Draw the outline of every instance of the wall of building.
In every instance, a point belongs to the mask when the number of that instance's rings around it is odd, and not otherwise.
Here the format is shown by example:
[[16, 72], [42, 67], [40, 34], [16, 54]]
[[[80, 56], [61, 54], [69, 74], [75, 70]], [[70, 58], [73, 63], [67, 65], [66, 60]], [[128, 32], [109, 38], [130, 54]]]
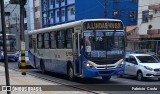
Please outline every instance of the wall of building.
[[[160, 0], [139, 0], [138, 15], [138, 26], [139, 28], [138, 33], [141, 35], [147, 35], [147, 30], [149, 30], [149, 25], [152, 25], [152, 29], [151, 27], [152, 31], [154, 29], [160, 29], [159, 23], [160, 21], [160, 9], [157, 10], [149, 9], [149, 6], [157, 5], [160, 4]], [[149, 20], [147, 22], [143, 22], [143, 16], [142, 18], [143, 14], [142, 12], [145, 11], [147, 11], [148, 9], [149, 13], [148, 15], [152, 15], [154, 16], [151, 18], [148, 16], [148, 18], [145, 18]]]
[[32, 0], [28, 0], [28, 1], [25, 6], [26, 12], [26, 18], [24, 19], [24, 23], [28, 24], [27, 25], [26, 31], [29, 31], [34, 30], [34, 16], [33, 5], [33, 1]]
[[[6, 30], [7, 33], [15, 33], [15, 32], [11, 30], [14, 28], [17, 29], [16, 31], [17, 33], [18, 28], [20, 27], [18, 25], [20, 21], [19, 8], [20, 10], [19, 5], [11, 4], [5, 4], [4, 7], [5, 7], [5, 11], [8, 15], [5, 16]], [[1, 25], [0, 24], [0, 33], [2, 29]], [[1, 14], [0, 16], [0, 23], [1, 21]]]
[[42, 23], [41, 10], [41, 0], [32, 0], [34, 1], [30, 0], [34, 3], [33, 4], [34, 18], [33, 22], [34, 20], [34, 27], [35, 29], [39, 29], [42, 28]]
[[[42, 12], [42, 26], [45, 27], [68, 22], [77, 20], [86, 19], [102, 18], [106, 18], [121, 19], [123, 22], [125, 26], [132, 25], [137, 25], [137, 18], [138, 4], [138, 0], [106, 0], [106, 7], [105, 4], [105, 0], [91, 0], [93, 1], [87, 0], [41, 0]], [[114, 16], [113, 13], [115, 11], [119, 11], [119, 15], [118, 16]], [[134, 17], [131, 20], [131, 17], [129, 17], [134, 15], [130, 15], [133, 10], [135, 13]], [[137, 1], [135, 2], [130, 2], [132, 1]], [[118, 1], [119, 2], [114, 2], [114, 1]], [[105, 17], [105, 13], [107, 14]], [[106, 9], [106, 13], [105, 11]]]
[[46, 27], [58, 24], [65, 23], [69, 21], [74, 21], [75, 19], [75, 8], [74, 3], [75, 5], [75, 0], [41, 0], [41, 4], [42, 8], [41, 6], [42, 12], [41, 11], [42, 15], [42, 23], [43, 27]]
[[[108, 10], [107, 11], [107, 17], [110, 18], [117, 19], [121, 19], [123, 22], [125, 26], [136, 25], [137, 25], [137, 20], [138, 16], [137, 18], [138, 14], [137, 12], [138, 10], [138, 0], [108, 0], [107, 5]], [[133, 13], [131, 18], [131, 16], [131, 12], [135, 12], [135, 16]], [[136, 2], [131, 2], [131, 1], [135, 1]], [[115, 13], [118, 11], [118, 14]], [[116, 1], [118, 2], [115, 2]]]
[[75, 12], [76, 20], [87, 19], [100, 18], [104, 18], [104, 5], [103, 1], [105, 0], [91, 0], [93, 1], [87, 0], [76, 0], [75, 3]]

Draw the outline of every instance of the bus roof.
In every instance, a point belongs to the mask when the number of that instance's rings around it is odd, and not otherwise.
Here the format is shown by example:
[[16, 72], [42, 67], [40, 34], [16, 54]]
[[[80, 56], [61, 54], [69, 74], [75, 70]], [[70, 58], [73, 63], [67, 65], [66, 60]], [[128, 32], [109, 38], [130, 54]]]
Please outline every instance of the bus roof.
[[85, 22], [88, 21], [120, 21], [122, 20], [114, 19], [83, 19], [85, 20], [81, 20], [67, 23], [62, 24], [49, 27], [39, 29], [35, 30], [29, 32], [28, 34], [35, 34], [40, 33], [47, 32], [55, 30], [60, 30], [58, 29], [65, 28], [63, 29], [68, 28], [70, 28], [74, 26], [79, 26]]

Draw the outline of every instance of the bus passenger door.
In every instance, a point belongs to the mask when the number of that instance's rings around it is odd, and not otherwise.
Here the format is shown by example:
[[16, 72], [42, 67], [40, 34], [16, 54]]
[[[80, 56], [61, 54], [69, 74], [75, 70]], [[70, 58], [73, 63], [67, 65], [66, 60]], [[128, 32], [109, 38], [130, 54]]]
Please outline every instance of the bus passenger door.
[[37, 51], [36, 43], [37, 45], [36, 40], [37, 39], [34, 39], [32, 40], [33, 44], [33, 54], [34, 52], [33, 56], [33, 60], [35, 68], [36, 68], [37, 64], [36, 66], [36, 59], [35, 54]]
[[80, 54], [80, 44], [81, 34], [79, 33], [74, 33], [72, 41], [73, 41], [73, 45], [72, 43], [73, 47], [73, 62], [74, 70], [74, 74], [77, 75], [77, 76], [82, 74], [82, 66]]

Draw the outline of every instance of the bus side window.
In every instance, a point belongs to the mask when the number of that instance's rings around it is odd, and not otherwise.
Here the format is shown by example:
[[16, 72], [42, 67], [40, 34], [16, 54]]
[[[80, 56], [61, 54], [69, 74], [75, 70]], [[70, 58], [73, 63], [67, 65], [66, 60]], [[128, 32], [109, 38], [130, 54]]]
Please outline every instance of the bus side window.
[[57, 31], [58, 33], [57, 32], [58, 36], [57, 34], [58, 40], [58, 47], [59, 49], [63, 49], [65, 45], [64, 46], [65, 42], [64, 44], [65, 40], [64, 42], [65, 38], [64, 37], [65, 33], [64, 35], [64, 30], [60, 31]]
[[57, 37], [56, 39], [57, 34], [56, 33], [58, 32], [54, 31], [50, 33], [51, 44], [50, 42], [51, 46], [52, 50], [53, 49], [57, 48]]
[[50, 44], [49, 33], [44, 33], [44, 48], [47, 48], [45, 49], [50, 48]]
[[71, 49], [72, 47], [72, 37], [73, 29], [67, 29], [66, 33], [67, 31], [66, 36], [66, 47], [67, 49]]
[[43, 48], [43, 34], [38, 34], [37, 36], [37, 40], [38, 46], [37, 44], [38, 47], [36, 48]]

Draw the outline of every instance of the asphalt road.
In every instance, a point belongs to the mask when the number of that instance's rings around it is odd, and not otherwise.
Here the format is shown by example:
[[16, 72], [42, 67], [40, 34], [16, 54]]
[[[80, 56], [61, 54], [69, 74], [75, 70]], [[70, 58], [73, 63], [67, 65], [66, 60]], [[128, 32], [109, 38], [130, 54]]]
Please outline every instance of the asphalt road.
[[[49, 72], [45, 73], [47, 74], [42, 74], [41, 71], [40, 71], [36, 69], [29, 68], [28, 67], [27, 72], [49, 79], [59, 82], [64, 83], [69, 85], [73, 85], [86, 88], [88, 89], [99, 90], [100, 93], [105, 94], [160, 94], [160, 92], [158, 91], [150, 91], [152, 90], [146, 91], [147, 90], [143, 91], [130, 91], [127, 88], [133, 88], [131, 87], [135, 88], [137, 84], [138, 85], [144, 85], [141, 87], [145, 86], [154, 85], [152, 86], [156, 85], [160, 85], [160, 81], [157, 79], [148, 79], [144, 81], [136, 81], [138, 80], [134, 77], [128, 76], [122, 77], [124, 78], [119, 78], [115, 76], [111, 78], [111, 80], [107, 82], [102, 81], [101, 78], [83, 79], [85, 78], [76, 78], [76, 80], [75, 81], [71, 81], [67, 80], [67, 76], [60, 74]], [[11, 68], [18, 69], [17, 62], [9, 62], [9, 67]], [[108, 87], [109, 89], [110, 90], [105, 90], [108, 88], [102, 88], [104, 87]], [[1, 65], [3, 65], [3, 63], [0, 64]], [[115, 89], [117, 90], [119, 91], [115, 91]], [[111, 90], [113, 91], [108, 91]], [[125, 90], [125, 89], [125, 88], [127, 89]], [[126, 90], [128, 90], [127, 92]]]

